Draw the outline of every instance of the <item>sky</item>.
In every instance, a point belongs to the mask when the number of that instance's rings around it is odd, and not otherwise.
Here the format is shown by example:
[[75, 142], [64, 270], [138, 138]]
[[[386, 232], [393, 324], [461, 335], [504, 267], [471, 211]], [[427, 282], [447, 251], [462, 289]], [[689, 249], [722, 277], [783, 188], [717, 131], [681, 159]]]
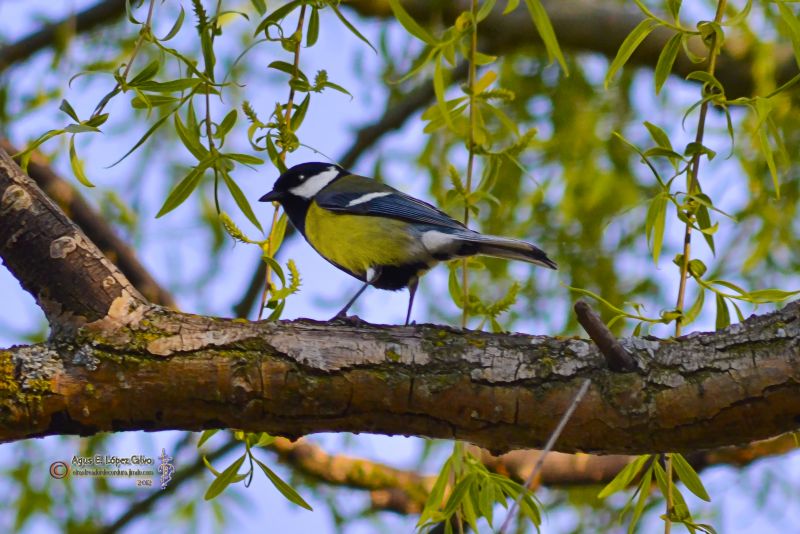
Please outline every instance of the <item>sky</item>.
[[[106, 135], [78, 141], [78, 149], [86, 154], [86, 173], [98, 185], [95, 198], [112, 191], [126, 198], [133, 193], [119, 185], [133, 175], [142, 179], [135, 186], [145, 192], [138, 207], [142, 228], [130, 237], [146, 267], [169, 287], [181, 287], [183, 279], [191, 279], [208, 269], [208, 237], [194, 232], [194, 208], [188, 203], [158, 221], [154, 217], [170, 180], [164, 168], [138, 156], [109, 169], [122, 146], [131, 146], [142, 132], [111, 120]], [[302, 141], [336, 159], [349, 145], [355, 127], [374, 121], [383, 111], [384, 91], [379, 80], [378, 59], [329, 14], [322, 17], [320, 41], [312, 53], [303, 54], [301, 64], [308, 74], [325, 67], [334, 81], [352, 90], [353, 99], [332, 91], [315, 97], [301, 132]], [[800, 524], [800, 512], [795, 505], [800, 479], [800, 458], [796, 453], [777, 460], [759, 462], [759, 468], [742, 471], [724, 467], [704, 471], [703, 480], [722, 513], [711, 521], [720, 532], [785, 532], [787, 525]], [[229, 512], [227, 527], [244, 533], [264, 531], [265, 524], [275, 531], [335, 531], [324, 501], [310, 496], [308, 489], [298, 488], [317, 510], [311, 514], [287, 502], [258, 473], [250, 488], [224, 494], [221, 501]], [[300, 239], [288, 242], [281, 258], [294, 258], [303, 271], [303, 290], [287, 302], [284, 318], [308, 317], [322, 319], [332, 316], [343, 304], [343, 296], [361, 286], [323, 260]], [[182, 292], [179, 304], [185, 311], [230, 316], [230, 306], [247, 285], [259, 253], [254, 248], [228, 242], [220, 264], [213, 267], [217, 275], [195, 293]], [[312, 437], [329, 451], [370, 458], [403, 468], [415, 468], [423, 442], [415, 438], [323, 434]], [[6, 269], [0, 269], [0, 292], [6, 304], [0, 312], [0, 348], [22, 342], [21, 333], [44, 327], [43, 315]], [[422, 123], [413, 119], [402, 131], [385, 136], [377, 150], [385, 157], [384, 175], [409, 193], [424, 195], [424, 181], [407, 175], [409, 166], [402, 163], [413, 156], [420, 146]], [[0, 2], [0, 18], [19, 22], [2, 28], [2, 38], [9, 42], [38, 26], [40, 13], [55, 18], [93, 3], [84, 0], [56, 4], [45, 0]], [[398, 324], [404, 319], [408, 293], [368, 291], [352, 311], [372, 322]], [[113, 436], [108, 454], [156, 454], [163, 447], [169, 452], [184, 433], [169, 432], [154, 434], [127, 434]], [[19, 92], [64, 84], [63, 72], [52, 70], [49, 57], [40, 54], [26, 67], [34, 76], [15, 76], [14, 81]], [[55, 109], [57, 104], [38, 111], [12, 129], [12, 138], [17, 144], [65, 123], [66, 117]], [[285, 98], [281, 77], [266, 73], [263, 79], [250, 80], [245, 90], [258, 110], [267, 114], [274, 101]], [[81, 116], [87, 116], [112, 81], [108, 80], [77, 81], [65, 94]], [[38, 481], [47, 477], [48, 463], [78, 453], [77, 439], [47, 438], [33, 442], [43, 466]], [[249, 198], [254, 199], [270, 189], [276, 175], [241, 167], [236, 178]], [[423, 280], [416, 318], [424, 321], [425, 300], [446, 284], [445, 267]], [[565, 532], [575, 520], [566, 510], [546, 514], [543, 532]], [[415, 519], [382, 513], [381, 528], [386, 532], [411, 531]], [[354, 513], [366, 502], [363, 492], [337, 489], [344, 509]], [[12, 467], [24, 447], [13, 444], [0, 446], [0, 467]], [[771, 476], [778, 482], [764, 491], [763, 508], [755, 507], [751, 492]], [[322, 158], [305, 147], [289, 157], [289, 165]], [[381, 26], [373, 21], [358, 21], [358, 27], [375, 43]], [[348, 533], [376, 532], [377, 524], [359, 520]], [[368, 174], [376, 158], [374, 152], [361, 160], [353, 170]], [[192, 447], [176, 459], [176, 469], [194, 460], [198, 453]], [[265, 224], [271, 216], [270, 206], [254, 204], [258, 216]], [[424, 469], [431, 473], [449, 448], [446, 444]], [[257, 50], [246, 59], [266, 65], [273, 59]], [[71, 176], [67, 159], [60, 156], [54, 166], [65, 176]], [[64, 61], [85, 57], [89, 50], [75, 46]], [[200, 503], [210, 477], [191, 488]], [[52, 525], [39, 521], [28, 532], [54, 532]], [[238, 215], [236, 220], [250, 236], [258, 232]], [[126, 532], [146, 532], [152, 524], [136, 523]], [[557, 274], [543, 273], [545, 283], [558, 285]], [[156, 513], [170, 517], [168, 498]], [[649, 75], [643, 73], [635, 83], [651, 86]], [[232, 145], [249, 152], [242, 135]], [[659, 528], [658, 514], [650, 514], [648, 525]], [[402, 43], [402, 36], [396, 32], [389, 35], [390, 43]], [[109, 109], [113, 117], [126, 106], [114, 104]], [[169, 19], [159, 22], [162, 35], [171, 24]], [[363, 72], [353, 71], [354, 57], [363, 65]], [[79, 500], [83, 479], [73, 482]], [[598, 75], [602, 77], [605, 60], [597, 60]], [[218, 531], [210, 521], [200, 532]], [[286, 478], [290, 473], [279, 465], [275, 469]], [[542, 325], [524, 325], [533, 333]], [[690, 503], [691, 509], [702, 509], [699, 502]], [[112, 518], [122, 509], [106, 511]], [[59, 150], [57, 141], [46, 147]], [[266, 453], [261, 459], [274, 460]], [[228, 465], [224, 459], [216, 467]]]

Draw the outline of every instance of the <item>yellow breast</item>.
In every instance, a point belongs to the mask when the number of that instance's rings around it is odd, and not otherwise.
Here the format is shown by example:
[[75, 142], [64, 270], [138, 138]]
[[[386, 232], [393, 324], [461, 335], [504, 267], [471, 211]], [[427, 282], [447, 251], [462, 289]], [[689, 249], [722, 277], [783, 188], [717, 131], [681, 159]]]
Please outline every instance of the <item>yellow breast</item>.
[[306, 239], [322, 256], [348, 270], [363, 279], [368, 268], [380, 265], [401, 265], [430, 260], [429, 256], [413, 234], [408, 233], [408, 223], [395, 219], [337, 213], [321, 208], [313, 201], [306, 214], [305, 227]]

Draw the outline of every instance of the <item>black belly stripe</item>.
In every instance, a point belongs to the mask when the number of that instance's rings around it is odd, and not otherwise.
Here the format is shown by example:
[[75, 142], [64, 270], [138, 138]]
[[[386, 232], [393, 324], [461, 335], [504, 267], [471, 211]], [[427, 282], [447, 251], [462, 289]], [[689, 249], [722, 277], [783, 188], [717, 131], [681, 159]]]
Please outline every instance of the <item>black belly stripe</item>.
[[375, 288], [390, 290], [399, 290], [406, 287], [412, 279], [418, 277], [419, 273], [428, 269], [429, 265], [423, 262], [418, 262], [399, 266], [383, 265], [374, 267], [380, 270], [380, 277], [372, 284]]

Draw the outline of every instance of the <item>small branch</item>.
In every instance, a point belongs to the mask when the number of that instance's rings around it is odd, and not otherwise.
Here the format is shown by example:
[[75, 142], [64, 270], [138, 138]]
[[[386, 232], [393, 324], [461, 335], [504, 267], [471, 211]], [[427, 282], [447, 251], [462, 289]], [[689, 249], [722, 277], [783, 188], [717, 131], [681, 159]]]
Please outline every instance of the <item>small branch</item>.
[[550, 436], [534, 468], [528, 476], [523, 485], [525, 490], [520, 492], [511, 508], [509, 509], [505, 519], [499, 531], [502, 534], [506, 532], [522, 498], [524, 497], [526, 491], [530, 489], [541, 469], [547, 456], [551, 451], [576, 409], [578, 405], [583, 398], [591, 384], [591, 379], [585, 379], [579, 390], [575, 395], [571, 403], [561, 418], [556, 428]]
[[622, 346], [597, 313], [593, 310], [589, 304], [582, 300], [578, 300], [574, 305], [574, 310], [581, 325], [596, 345], [605, 358], [610, 370], [617, 372], [635, 371], [637, 367], [636, 362], [627, 350]]

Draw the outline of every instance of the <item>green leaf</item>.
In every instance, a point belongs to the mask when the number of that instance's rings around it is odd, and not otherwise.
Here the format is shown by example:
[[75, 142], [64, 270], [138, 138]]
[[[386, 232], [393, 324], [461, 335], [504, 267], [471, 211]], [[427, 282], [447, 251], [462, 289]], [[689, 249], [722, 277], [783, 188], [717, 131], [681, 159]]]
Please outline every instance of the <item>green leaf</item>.
[[682, 318], [681, 323], [684, 326], [691, 324], [697, 317], [702, 310], [704, 303], [704, 298], [705, 290], [703, 287], [699, 287], [697, 296], [695, 301], [691, 307], [686, 311], [684, 313]]
[[198, 449], [200, 447], [209, 439], [219, 431], [219, 429], [208, 429], [210, 430], [206, 430], [202, 433], [197, 445]]
[[484, 0], [484, 3], [480, 7], [476, 16], [476, 20], [479, 22], [485, 20], [489, 15], [493, 9], [496, 3], [496, 0]]
[[241, 467], [247, 455], [243, 455], [235, 461], [216, 477], [207, 490], [204, 496], [204, 500], [211, 500], [222, 492], [226, 487], [232, 483], [237, 476], [239, 468]]
[[264, 160], [258, 157], [246, 154], [232, 153], [227, 153], [222, 156], [224, 157], [246, 165], [260, 165], [264, 163]]
[[660, 94], [659, 93], [671, 72], [681, 46], [681, 41], [684, 35], [680, 33], [676, 33], [669, 40], [660, 53], [655, 70], [654, 81], [656, 94]]
[[665, 227], [668, 198], [668, 194], [662, 193], [654, 198], [651, 202], [646, 217], [645, 226], [648, 245], [651, 245], [652, 254], [654, 263], [657, 264], [659, 259], [662, 247]]
[[148, 64], [136, 75], [132, 79], [126, 82], [129, 85], [136, 85], [145, 81], [152, 79], [158, 72], [160, 68], [160, 62], [157, 60], [153, 60]]
[[190, 171], [188, 175], [171, 191], [155, 218], [159, 218], [173, 210], [185, 201], [198, 185], [204, 173], [215, 161], [215, 156], [209, 155]]
[[706, 273], [707, 269], [706, 265], [699, 259], [693, 259], [689, 261], [688, 267], [688, 271], [693, 277], [697, 278], [701, 278]]
[[549, 17], [540, 0], [525, 0], [529, 12], [532, 18], [534, 24], [544, 44], [548, 54], [548, 58], [551, 63], [555, 59], [558, 61], [565, 74], [569, 76], [569, 71], [564, 57], [557, 40], [551, 23]]
[[438, 44], [437, 42], [430, 33], [419, 25], [405, 10], [400, 3], [399, 0], [389, 0], [389, 4], [395, 16], [400, 23], [410, 34], [429, 45], [434, 46]]
[[[295, 68], [293, 64], [283, 61], [278, 60], [271, 62], [268, 66], [268, 68], [272, 68], [288, 74], [294, 78], [295, 76]], [[301, 71], [297, 68], [297, 77], [305, 81], [308, 80], [307, 76]]]
[[233, 179], [229, 176], [227, 172], [221, 172], [222, 176], [237, 205], [242, 212], [254, 226], [263, 232], [263, 229], [255, 215], [249, 202], [246, 197]]
[[613, 494], [626, 489], [636, 477], [650, 458], [650, 455], [641, 455], [624, 467], [600, 492], [596, 498], [603, 499]]
[[487, 70], [484, 74], [474, 85], [473, 92], [474, 95], [478, 95], [488, 88], [497, 78], [497, 74], [491, 70]]
[[311, 47], [317, 42], [319, 33], [319, 15], [317, 7], [312, 7], [311, 15], [310, 16], [306, 33], [306, 46]]
[[162, 93], [180, 92], [194, 87], [200, 84], [202, 80], [195, 78], [184, 78], [165, 82], [147, 81], [134, 84], [133, 83], [129, 84], [131, 87], [135, 87], [143, 91]]
[[643, 125], [644, 124], [653, 139], [659, 147], [665, 148], [669, 150], [673, 149], [672, 145], [668, 136], [664, 130], [658, 126], [648, 121], [644, 121]]
[[672, 465], [681, 481], [691, 492], [701, 499], [707, 502], [712, 501], [703, 485], [700, 478], [694, 469], [680, 453], [672, 453]]
[[442, 63], [441, 56], [438, 56], [435, 61], [435, 64], [433, 80], [435, 96], [440, 109], [441, 115], [445, 122], [451, 130], [455, 131], [455, 127], [451, 116], [451, 112], [448, 108], [445, 98], [446, 84], [444, 78], [444, 70]]
[[72, 118], [75, 122], [79, 123], [81, 122], [76, 112], [75, 111], [66, 99], [62, 99], [59, 109], [65, 113]]
[[199, 133], [196, 127], [189, 128], [184, 125], [178, 112], [174, 113], [174, 124], [176, 132], [184, 145], [198, 161], [202, 160], [207, 157], [208, 151], [202, 144], [200, 140]]
[[223, 119], [219, 125], [216, 133], [216, 137], [223, 139], [231, 130], [237, 121], [238, 115], [236, 108], [233, 108]]
[[131, 100], [131, 106], [135, 109], [149, 109], [156, 107], [173, 104], [179, 100], [178, 98], [171, 96], [153, 94], [144, 96], [144, 98], [138, 95]]
[[769, 124], [772, 107], [771, 100], [760, 97], [755, 97], [755, 108], [758, 118], [758, 133], [759, 143], [766, 160], [773, 182], [776, 194], [776, 198], [780, 198], [780, 187], [776, 164], [773, 152], [768, 139], [767, 128]]
[[254, 32], [254, 36], [265, 30], [269, 26], [276, 23], [284, 18], [288, 15], [303, 3], [302, 0], [294, 0], [278, 8], [261, 21]]
[[308, 510], [313, 511], [312, 507], [301, 497], [298, 492], [284, 481], [267, 466], [262, 462], [254, 457], [253, 458], [268, 478], [280, 493], [291, 502]]
[[329, 1], [328, 4], [333, 10], [336, 15], [343, 24], [355, 35], [361, 40], [365, 43], [377, 54], [377, 51], [367, 38], [365, 37], [346, 19], [339, 9], [336, 1]]
[[698, 209], [696, 215], [698, 226], [701, 230], [702, 234], [712, 253], [715, 255], [715, 246], [713, 236], [719, 223], [713, 225], [711, 224], [709, 211], [707, 206], [701, 205]]
[[165, 36], [159, 40], [163, 42], [170, 40], [177, 35], [180, 30], [184, 20], [185, 16], [185, 12], [182, 6], [179, 15], [169, 32]]
[[717, 317], [715, 327], [717, 330], [721, 330], [731, 324], [731, 315], [724, 297], [717, 292]]
[[87, 187], [95, 187], [88, 179], [85, 174], [82, 161], [78, 157], [75, 147], [74, 139], [74, 135], [70, 137], [69, 155], [71, 167], [75, 176], [81, 184]]
[[795, 295], [800, 294], [800, 290], [793, 291], [789, 291], [773, 288], [766, 289], [756, 290], [748, 292], [749, 300], [755, 303], [764, 303], [779, 302], [787, 299]]
[[638, 487], [638, 498], [633, 511], [628, 529], [628, 534], [633, 534], [636, 532], [635, 528], [644, 510], [644, 508], [650, 494], [650, 488], [652, 483], [653, 471], [652, 469], [648, 469], [642, 477], [642, 479]]
[[296, 108], [291, 118], [291, 131], [295, 132], [299, 129], [304, 119], [309, 106], [310, 98], [310, 94], [307, 94], [303, 100]]
[[462, 502], [475, 480], [475, 473], [470, 473], [457, 483], [453, 491], [449, 497], [443, 511], [446, 517], [451, 517]]
[[649, 18], [640, 22], [629, 35], [625, 38], [609, 68], [604, 81], [605, 88], [608, 89], [610, 83], [618, 71], [625, 65], [632, 54], [641, 43], [655, 28], [659, 26], [658, 22]]

